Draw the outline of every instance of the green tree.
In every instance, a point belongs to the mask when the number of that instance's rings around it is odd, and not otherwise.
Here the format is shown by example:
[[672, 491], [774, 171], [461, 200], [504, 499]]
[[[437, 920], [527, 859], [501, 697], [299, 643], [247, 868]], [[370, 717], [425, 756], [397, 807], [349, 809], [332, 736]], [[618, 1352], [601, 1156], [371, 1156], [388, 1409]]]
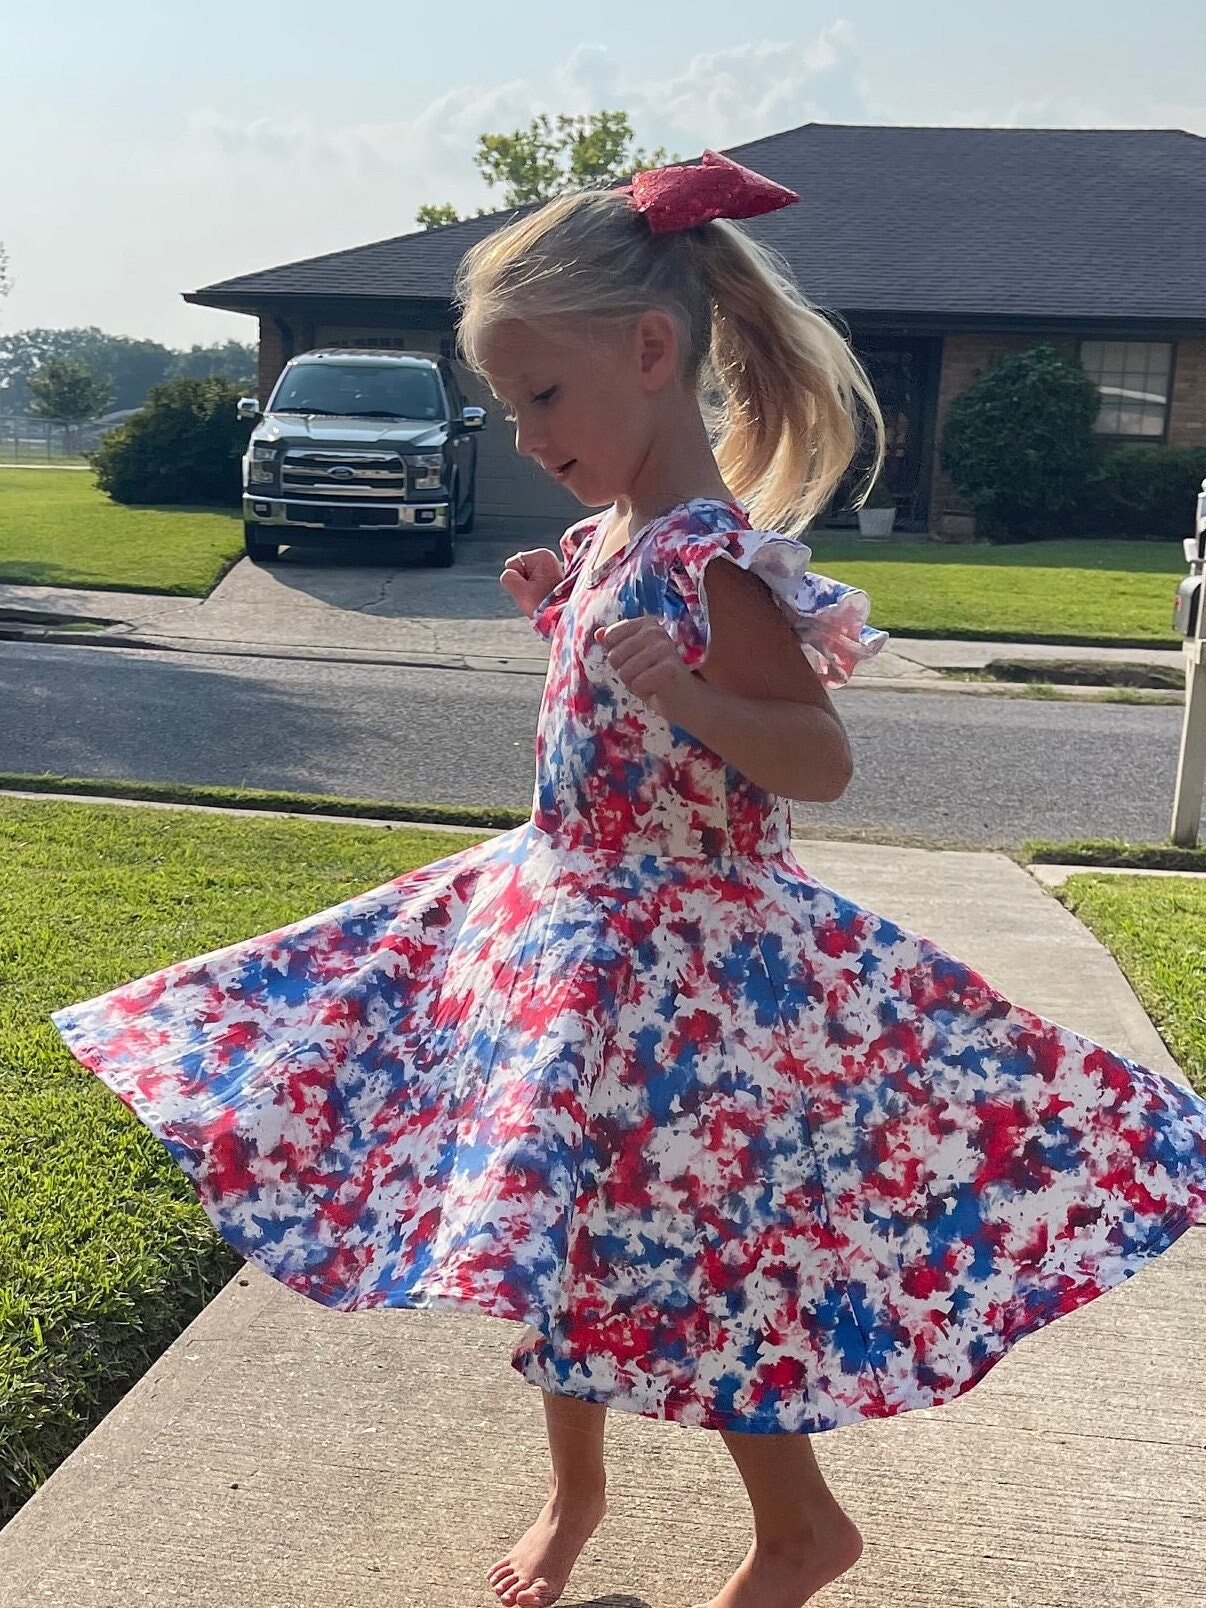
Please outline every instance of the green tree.
[[1041, 345], [1000, 358], [951, 404], [943, 432], [940, 462], [963, 499], [974, 509], [988, 538], [1019, 541], [1056, 535], [1084, 497], [1099, 460], [1100, 446], [1092, 431], [1101, 401], [1096, 387], [1078, 363], [1062, 356], [1050, 345]]
[[78, 435], [78, 426], [103, 412], [112, 394], [107, 382], [95, 374], [85, 365], [68, 358], [52, 358], [32, 375], [28, 383], [31, 396], [30, 411], [34, 416], [65, 426], [69, 447], [73, 446]]
[[417, 210], [416, 219], [426, 230], [436, 228], [461, 221], [456, 209], [449, 203], [442, 204], [424, 204]]
[[87, 363], [100, 376], [109, 381], [113, 394], [112, 407], [122, 410], [139, 406], [152, 386], [160, 383], [170, 375], [173, 355], [169, 348], [153, 340], [110, 335], [93, 329], [80, 344], [79, 360]]
[[196, 344], [186, 351], [178, 351], [173, 354], [170, 369], [170, 378], [202, 378], [218, 376], [248, 387], [253, 386], [257, 372], [258, 356], [256, 346], [230, 339], [223, 343], [217, 343], [207, 346]]
[[141, 405], [152, 387], [175, 377], [201, 378], [214, 374], [249, 384], [255, 375], [257, 359], [254, 346], [232, 340], [207, 346], [195, 344], [187, 350], [174, 350], [156, 341], [109, 334], [94, 326], [58, 329], [32, 328], [0, 336], [0, 388], [10, 412], [26, 412], [30, 402], [29, 378], [53, 358], [66, 358], [83, 364], [110, 385], [114, 409], [125, 410]]
[[34, 373], [54, 358], [65, 358], [81, 364], [109, 384], [115, 409], [134, 408], [141, 403], [151, 386], [167, 378], [173, 358], [172, 352], [158, 342], [111, 335], [94, 326], [58, 329], [32, 328], [0, 337], [0, 384], [4, 387], [11, 411], [27, 411], [30, 401], [29, 380]]
[[[649, 153], [632, 145], [634, 134], [628, 114], [616, 109], [581, 115], [560, 114], [554, 119], [543, 113], [533, 119], [527, 128], [507, 133], [482, 133], [473, 160], [489, 187], [502, 189], [502, 206], [511, 208], [542, 202], [568, 191], [614, 184], [640, 168], [653, 167], [672, 159], [661, 146]], [[450, 204], [428, 204], [420, 208], [415, 220], [429, 228], [463, 220]], [[494, 209], [479, 208], [476, 215], [481, 216]]]
[[[0, 243], [0, 300], [6, 297], [12, 289], [12, 282], [9, 270], [9, 260], [7, 252], [2, 243]], [[0, 371], [0, 414], [14, 412], [12, 398], [6, 377]]]
[[11, 412], [22, 413], [28, 410], [30, 399], [28, 380], [36, 370], [51, 358], [71, 355], [56, 338], [63, 332], [48, 330], [26, 330], [0, 336], [0, 384], [4, 389], [7, 409]]

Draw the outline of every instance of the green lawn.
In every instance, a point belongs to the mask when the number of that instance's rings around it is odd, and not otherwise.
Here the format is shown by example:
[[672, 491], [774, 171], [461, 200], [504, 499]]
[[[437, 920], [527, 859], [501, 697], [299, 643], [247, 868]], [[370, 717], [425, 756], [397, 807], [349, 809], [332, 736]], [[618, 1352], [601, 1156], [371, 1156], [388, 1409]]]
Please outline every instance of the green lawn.
[[[1140, 842], [1134, 843], [1121, 839], [1083, 839], [1079, 840], [1028, 840], [1022, 845], [1019, 857], [1021, 863], [1049, 863], [1065, 865], [1123, 867], [1134, 870], [1150, 870], [1181, 871], [1206, 873], [1206, 844], [1190, 847], [1178, 847], [1168, 841], [1157, 843]], [[7, 783], [0, 772], [0, 786], [22, 786], [27, 784], [17, 782]], [[104, 784], [98, 782], [93, 790], [99, 792]]]
[[0, 1524], [105, 1414], [231, 1275], [239, 1260], [211, 1228], [187, 1180], [162, 1147], [103, 1084], [76, 1064], [47, 1018], [49, 1011], [164, 966], [314, 912], [477, 840], [475, 836], [69, 802], [0, 799], [0, 1447]]
[[242, 552], [242, 525], [238, 512], [173, 508], [131, 508], [116, 504], [98, 490], [90, 473], [47, 470], [0, 469], [0, 582], [205, 596]]
[[1206, 1094], [1206, 881], [1184, 877], [1103, 876], [1086, 873], [1073, 876], [1058, 890], [1061, 900], [1108, 947], [1176, 1059], [1196, 1088]]
[[[821, 531], [814, 540], [815, 567], [870, 592], [874, 623], [898, 634], [997, 639], [1174, 645], [1170, 623], [1175, 581], [1185, 570], [1177, 543], [1063, 541], [995, 547], [912, 542], [871, 543]], [[95, 488], [91, 474], [0, 469], [0, 582], [103, 588], [205, 596], [242, 552], [241, 522], [235, 511], [127, 508], [112, 502]]]
[[1186, 571], [1178, 543], [1064, 541], [995, 546], [945, 545], [926, 542], [871, 543], [817, 532], [813, 541], [813, 565], [820, 571], [867, 590], [872, 600], [872, 623], [899, 634], [967, 638], [1175, 645], [1170, 623], [1176, 582]]

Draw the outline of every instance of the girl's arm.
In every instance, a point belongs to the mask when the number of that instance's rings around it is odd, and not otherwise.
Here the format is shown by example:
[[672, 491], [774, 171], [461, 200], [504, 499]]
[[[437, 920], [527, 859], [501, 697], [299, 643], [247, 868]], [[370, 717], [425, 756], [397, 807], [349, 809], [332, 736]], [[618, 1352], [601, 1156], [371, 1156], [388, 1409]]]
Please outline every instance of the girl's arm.
[[791, 625], [760, 579], [720, 558], [708, 566], [704, 583], [711, 630], [707, 655], [697, 673], [687, 669], [661, 623], [651, 616], [621, 621], [596, 633], [622, 682], [666, 720], [685, 729], [765, 791], [800, 800], [830, 802], [841, 796], [853, 775], [853, 760], [845, 730], [823, 686], [802, 652]]

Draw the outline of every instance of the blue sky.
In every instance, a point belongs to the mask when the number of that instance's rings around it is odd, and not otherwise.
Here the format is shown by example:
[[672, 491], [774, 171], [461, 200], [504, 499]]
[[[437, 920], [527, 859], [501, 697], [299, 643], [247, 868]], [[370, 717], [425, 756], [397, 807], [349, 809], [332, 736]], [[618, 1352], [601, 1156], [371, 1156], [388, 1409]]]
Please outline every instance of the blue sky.
[[1005, 6], [949, 0], [819, 6], [788, 0], [741, 6], [710, 0], [613, 0], [590, 9], [535, 1], [347, 8], [307, 0], [275, 8], [222, 0], [186, 7], [175, 0], [0, 0], [0, 93], [5, 133], [0, 153], [0, 241], [8, 247], [15, 290], [0, 306], [0, 329], [85, 324], [180, 345], [254, 334], [251, 319], [188, 307], [179, 292], [239, 273], [411, 230], [421, 202], [448, 200], [468, 211], [492, 198], [470, 161], [478, 132], [524, 126], [536, 111], [628, 110], [642, 146], [665, 145], [687, 157], [813, 121], [901, 124], [1178, 127], [1206, 135], [1206, 67], [1200, 1], [1020, 0]]

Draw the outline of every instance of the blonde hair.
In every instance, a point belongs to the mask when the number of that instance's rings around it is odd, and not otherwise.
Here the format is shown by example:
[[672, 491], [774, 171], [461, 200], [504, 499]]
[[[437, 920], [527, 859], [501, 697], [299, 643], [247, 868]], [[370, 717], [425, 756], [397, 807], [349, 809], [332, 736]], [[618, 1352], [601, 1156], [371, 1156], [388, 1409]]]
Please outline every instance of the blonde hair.
[[721, 475], [736, 497], [748, 507], [754, 526], [800, 534], [824, 508], [853, 460], [868, 427], [874, 442], [873, 463], [861, 489], [863, 497], [881, 470], [884, 452], [884, 426], [870, 381], [844, 336], [802, 294], [785, 262], [728, 220], [719, 219], [688, 230], [657, 236], [618, 190], [584, 190], [559, 197], [488, 235], [466, 253], [456, 275], [455, 298], [461, 310], [458, 338], [466, 363], [482, 375], [481, 338], [493, 323], [505, 319], [589, 319], [628, 323], [654, 307], [672, 317], [683, 351], [683, 380], [696, 387]]

